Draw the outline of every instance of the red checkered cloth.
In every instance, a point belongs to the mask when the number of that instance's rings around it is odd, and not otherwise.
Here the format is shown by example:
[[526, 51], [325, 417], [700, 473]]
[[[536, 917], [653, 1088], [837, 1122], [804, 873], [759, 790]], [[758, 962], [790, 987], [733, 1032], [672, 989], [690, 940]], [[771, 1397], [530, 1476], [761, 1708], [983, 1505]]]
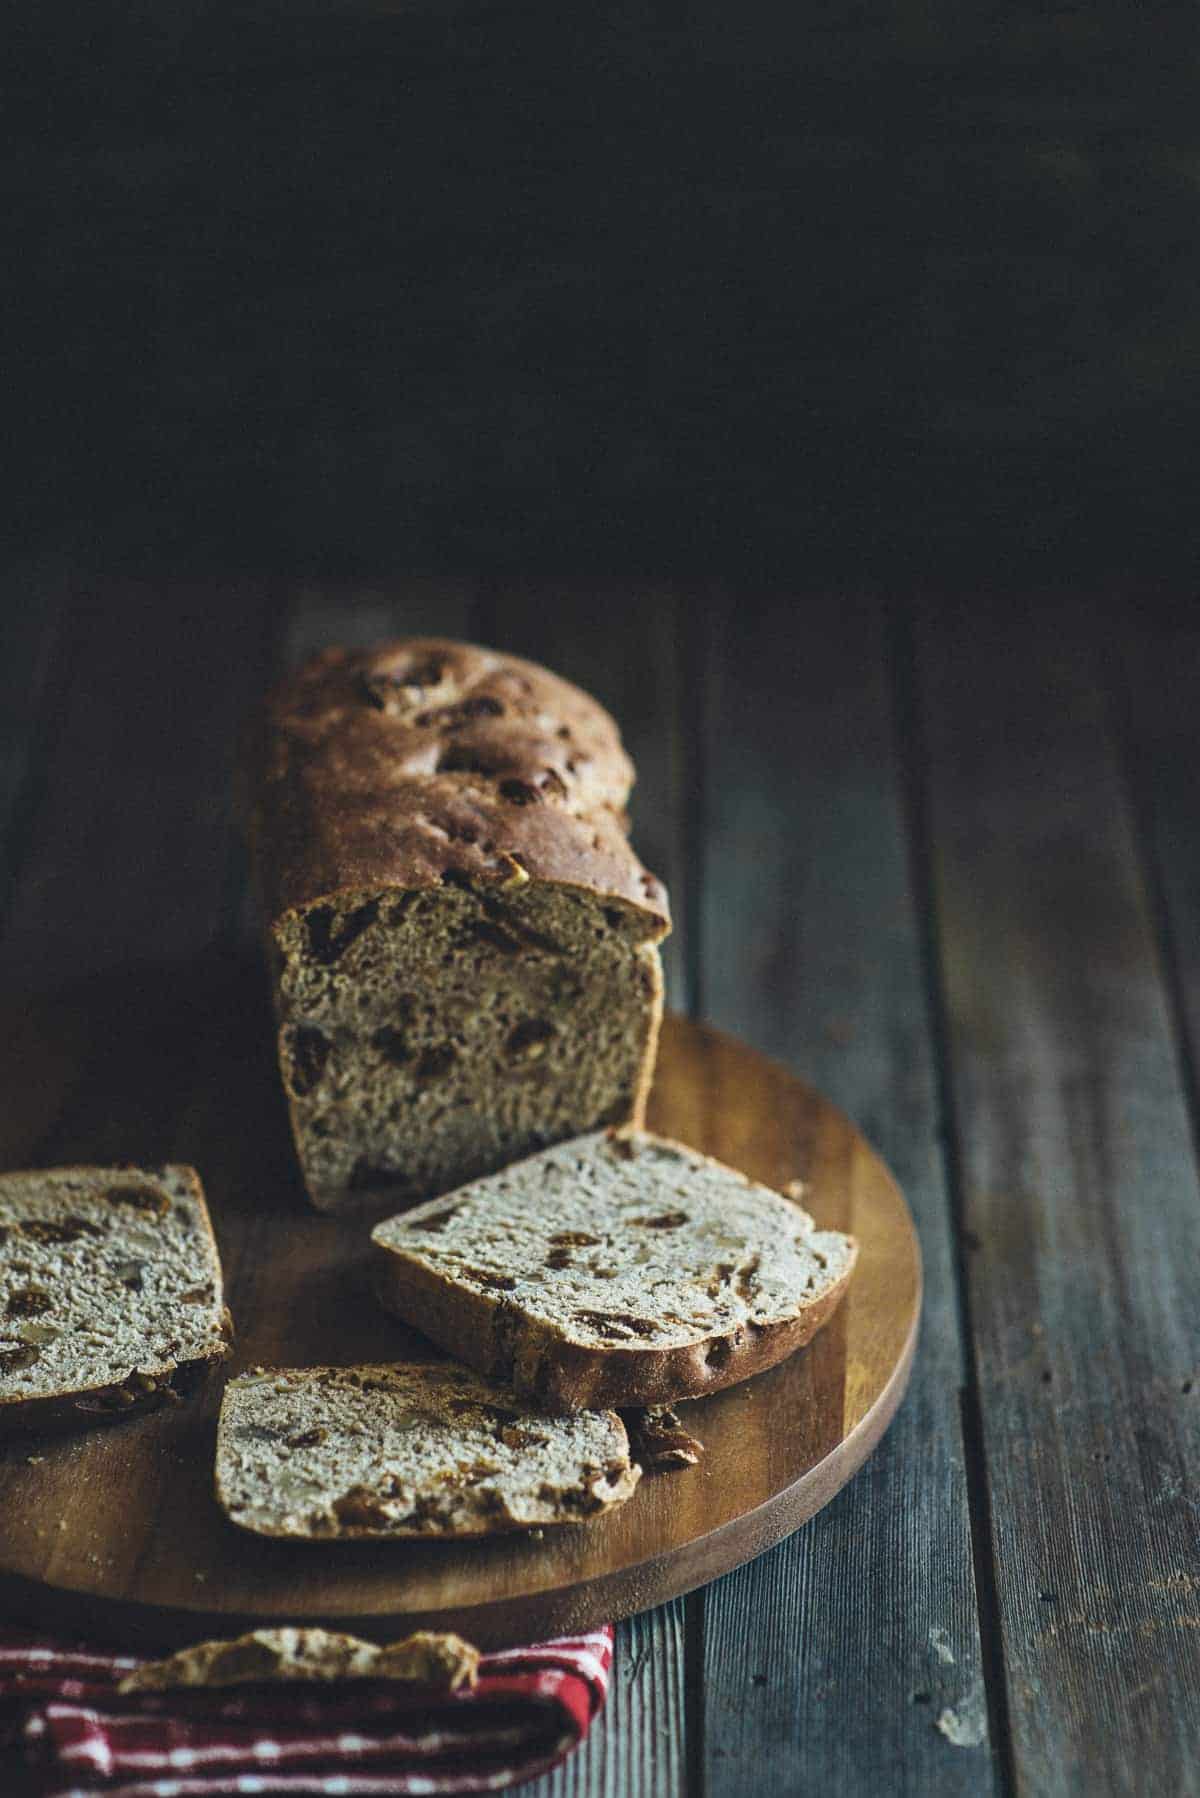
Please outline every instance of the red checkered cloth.
[[410, 1794], [450, 1794], [499, 1790], [549, 1770], [579, 1745], [605, 1701], [613, 1654], [612, 1629], [483, 1656], [475, 1689], [446, 1694], [389, 1682], [357, 1682], [351, 1687], [271, 1686], [117, 1696], [119, 1680], [141, 1663], [136, 1659], [0, 1627], [0, 1767], [22, 1765], [28, 1792], [63, 1798], [283, 1798], [397, 1798]]

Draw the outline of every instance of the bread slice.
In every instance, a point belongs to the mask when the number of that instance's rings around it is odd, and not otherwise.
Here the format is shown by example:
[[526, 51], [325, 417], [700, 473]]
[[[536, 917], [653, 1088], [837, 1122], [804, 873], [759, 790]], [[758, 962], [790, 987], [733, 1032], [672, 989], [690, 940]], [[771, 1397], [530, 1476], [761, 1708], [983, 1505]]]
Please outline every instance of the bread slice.
[[685, 1147], [644, 1133], [595, 1133], [538, 1154], [515, 1166], [382, 1223], [373, 1232], [381, 1302], [449, 1351], [487, 1374], [511, 1381], [516, 1390], [551, 1413], [595, 1406], [652, 1405], [715, 1391], [768, 1368], [808, 1342], [835, 1309], [850, 1278], [857, 1252], [853, 1239], [835, 1231], [817, 1231], [810, 1216], [780, 1195]]
[[64, 1427], [121, 1417], [175, 1400], [201, 1370], [226, 1356], [231, 1331], [217, 1250], [199, 1178], [191, 1167], [70, 1168], [0, 1175], [0, 1430]]
[[669, 928], [667, 896], [629, 847], [624, 809], [633, 773], [612, 719], [585, 694], [536, 665], [473, 645], [424, 638], [323, 653], [296, 672], [269, 701], [246, 746], [243, 804], [268, 935], [281, 1071], [305, 1184], [319, 1210], [388, 1213], [596, 1126], [642, 1120], [664, 999], [659, 943]]
[[441, 1363], [253, 1370], [228, 1384], [218, 1430], [216, 1477], [218, 1499], [234, 1524], [267, 1536], [324, 1538], [473, 1536], [597, 1517], [630, 1497], [640, 1477], [622, 1421], [610, 1412], [565, 1419], [531, 1414], [512, 1394], [461, 1367]]
[[259, 1683], [327, 1683], [364, 1679], [408, 1682], [450, 1691], [476, 1685], [480, 1651], [456, 1634], [421, 1631], [386, 1646], [318, 1628], [281, 1627], [257, 1630], [234, 1639], [203, 1641], [160, 1661], [144, 1663], [120, 1683], [119, 1694], [195, 1687], [216, 1688]]

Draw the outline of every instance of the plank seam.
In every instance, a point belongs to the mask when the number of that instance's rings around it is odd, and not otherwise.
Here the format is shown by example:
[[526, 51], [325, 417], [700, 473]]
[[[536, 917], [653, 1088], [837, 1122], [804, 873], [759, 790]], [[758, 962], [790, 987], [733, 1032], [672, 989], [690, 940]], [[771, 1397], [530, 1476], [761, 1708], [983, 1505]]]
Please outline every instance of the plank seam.
[[680, 651], [679, 715], [671, 722], [681, 746], [685, 880], [682, 909], [685, 937], [683, 956], [687, 1015], [694, 1021], [704, 1017], [706, 995], [703, 974], [702, 939], [704, 853], [707, 819], [709, 694], [708, 663], [712, 642], [710, 594], [702, 595], [698, 629], [689, 629], [683, 597], [677, 589], [672, 591], [674, 635]]
[[1133, 695], [1121, 661], [1111, 646], [1105, 649], [1093, 645], [1095, 683], [1103, 698], [1109, 737], [1113, 746], [1117, 777], [1128, 814], [1134, 854], [1143, 885], [1149, 922], [1158, 963], [1174, 1053], [1183, 1091], [1195, 1162], [1200, 1166], [1200, 1058], [1188, 1018], [1182, 964], [1162, 860], [1157, 847], [1151, 786], [1135, 725]]
[[[677, 712], [670, 725], [680, 745], [679, 767], [682, 781], [685, 884], [683, 897], [685, 998], [687, 1015], [694, 1021], [702, 1017], [705, 997], [702, 969], [702, 941], [704, 854], [707, 796], [708, 659], [711, 647], [711, 607], [706, 593], [701, 600], [700, 630], [689, 630], [683, 596], [673, 588], [671, 599], [675, 640], [680, 647], [681, 682], [676, 684]], [[686, 1596], [683, 1634], [684, 1712], [685, 1739], [683, 1760], [688, 1798], [702, 1798], [707, 1789], [705, 1692], [704, 1687], [706, 1607], [703, 1587]]]
[[[249, 859], [243, 836], [243, 827], [234, 816], [230, 826], [216, 940], [224, 951], [233, 951], [241, 946], [241, 924], [246, 893], [250, 882]], [[250, 704], [263, 704], [266, 687], [283, 674], [286, 661], [287, 628], [292, 606], [286, 590], [274, 587], [263, 602], [255, 654], [258, 677]], [[241, 743], [234, 745], [234, 757], [241, 752]]]
[[962, 1149], [954, 1095], [947, 1000], [941, 972], [944, 962], [933, 869], [933, 838], [929, 800], [929, 758], [922, 716], [916, 632], [911, 605], [892, 599], [883, 610], [902, 815], [907, 826], [909, 872], [917, 924], [918, 950], [933, 1059], [941, 1158], [952, 1226], [956, 1292], [965, 1377], [959, 1400], [982, 1665], [987, 1701], [989, 1735], [999, 1789], [1006, 1797], [1018, 1790], [1008, 1704], [1008, 1685], [994, 1557], [995, 1543], [983, 1425], [983, 1406], [966, 1248], [966, 1203]]

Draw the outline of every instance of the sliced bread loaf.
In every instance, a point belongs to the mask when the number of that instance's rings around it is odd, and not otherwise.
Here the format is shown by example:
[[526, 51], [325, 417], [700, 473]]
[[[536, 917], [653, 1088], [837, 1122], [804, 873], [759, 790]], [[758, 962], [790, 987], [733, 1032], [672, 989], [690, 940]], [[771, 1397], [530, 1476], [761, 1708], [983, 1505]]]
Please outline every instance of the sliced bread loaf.
[[328, 1368], [253, 1370], [229, 1383], [218, 1430], [216, 1479], [218, 1500], [234, 1523], [257, 1534], [285, 1537], [461, 1537], [598, 1517], [630, 1496], [640, 1478], [621, 1419], [606, 1411], [568, 1419], [532, 1415], [512, 1393], [461, 1367], [440, 1363]]
[[270, 699], [246, 748], [243, 804], [269, 937], [281, 1070], [303, 1175], [314, 1205], [323, 1210], [396, 1210], [597, 1125], [641, 1121], [663, 1004], [659, 941], [669, 929], [666, 893], [629, 848], [623, 811], [633, 774], [612, 719], [587, 695], [533, 664], [464, 643], [408, 639], [367, 651], [331, 650], [307, 663]]
[[223, 1300], [220, 1262], [199, 1178], [189, 1166], [158, 1168], [72, 1168], [0, 1175], [0, 1429], [61, 1427], [129, 1415], [174, 1400], [199, 1370], [225, 1356], [232, 1328]]
[[554, 1413], [589, 1406], [649, 1405], [712, 1392], [766, 1369], [805, 1344], [836, 1308], [850, 1277], [858, 1251], [852, 1237], [820, 1230], [800, 1207], [714, 1160], [649, 1134], [597, 1132], [553, 1149], [382, 1223], [373, 1231], [378, 1290], [384, 1304], [449, 1351]]

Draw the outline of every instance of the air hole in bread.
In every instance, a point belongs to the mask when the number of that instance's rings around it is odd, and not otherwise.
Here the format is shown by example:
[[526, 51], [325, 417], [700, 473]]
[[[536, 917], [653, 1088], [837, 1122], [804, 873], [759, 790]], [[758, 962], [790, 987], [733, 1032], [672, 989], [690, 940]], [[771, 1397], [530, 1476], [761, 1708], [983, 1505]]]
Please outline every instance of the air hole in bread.
[[521, 953], [522, 945], [520, 939], [493, 922], [485, 920], [478, 920], [472, 924], [471, 929], [475, 937], [505, 955], [515, 955]]
[[385, 914], [385, 921], [390, 926], [396, 926], [404, 921], [416, 905], [420, 903], [422, 895], [414, 892], [402, 894], [392, 901], [389, 908]]
[[337, 961], [345, 951], [375, 920], [378, 914], [379, 903], [371, 900], [339, 918], [332, 906], [318, 906], [307, 914], [306, 922], [311, 955], [322, 965], [330, 965]]
[[9, 1316], [36, 1317], [51, 1309], [53, 1302], [52, 1296], [43, 1288], [31, 1285], [13, 1292], [9, 1298], [6, 1310]]
[[457, 772], [478, 774], [489, 778], [494, 777], [498, 770], [494, 760], [483, 755], [476, 749], [464, 744], [451, 744], [440, 755], [436, 764], [436, 771], [440, 773]]
[[555, 1026], [545, 1019], [536, 1018], [525, 1020], [515, 1026], [510, 1032], [505, 1045], [507, 1055], [515, 1061], [526, 1063], [540, 1059], [544, 1054], [549, 1043], [556, 1034]]
[[412, 1059], [412, 1052], [402, 1031], [394, 1027], [385, 1027], [376, 1031], [372, 1038], [373, 1045], [387, 1062], [394, 1066], [403, 1066]]
[[288, 1049], [290, 1065], [289, 1084], [294, 1097], [306, 1097], [316, 1089], [324, 1073], [332, 1045], [324, 1033], [312, 1027], [300, 1026], [292, 1031]]
[[450, 1071], [457, 1058], [455, 1049], [449, 1043], [425, 1049], [416, 1062], [415, 1072], [416, 1077], [421, 1080], [438, 1078]]
[[498, 789], [501, 797], [509, 803], [521, 806], [536, 804], [541, 802], [541, 796], [537, 788], [527, 782], [514, 778], [506, 778], [500, 782]]

